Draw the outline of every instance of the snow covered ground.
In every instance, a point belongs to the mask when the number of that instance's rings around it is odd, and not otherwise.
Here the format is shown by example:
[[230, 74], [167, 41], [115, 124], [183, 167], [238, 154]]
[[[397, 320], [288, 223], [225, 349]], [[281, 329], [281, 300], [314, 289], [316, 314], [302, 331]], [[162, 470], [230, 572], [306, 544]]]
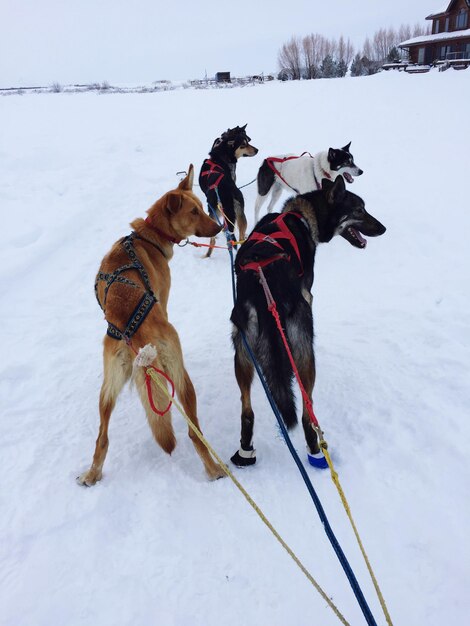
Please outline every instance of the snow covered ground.
[[[179, 181], [176, 173], [194, 163], [197, 171], [216, 136], [227, 127], [246, 123], [259, 156], [239, 163], [238, 183], [250, 182], [265, 155], [339, 147], [349, 142], [357, 164], [366, 172], [352, 187], [366, 202], [366, 208], [387, 226], [387, 233], [358, 251], [340, 237], [318, 249], [313, 302], [316, 333], [317, 379], [313, 400], [360, 532], [396, 626], [430, 626], [467, 624], [469, 609], [469, 357], [470, 213], [468, 204], [470, 71], [411, 75], [389, 73], [367, 78], [321, 80], [221, 90], [115, 95], [77, 94], [24, 95], [0, 98], [1, 307], [3, 358], [0, 365], [1, 435], [0, 598], [2, 626], [239, 626], [334, 625], [338, 620], [227, 479], [209, 483], [190, 442], [181, 415], [172, 412], [179, 445], [169, 458], [154, 444], [136, 393], [126, 388], [111, 419], [110, 445], [102, 482], [90, 489], [78, 488], [74, 478], [90, 464], [98, 425], [97, 402], [101, 378], [101, 340], [106, 328], [93, 294], [94, 274], [103, 255], [117, 238], [129, 232], [128, 223]], [[230, 334], [231, 289], [228, 255], [219, 249], [208, 262], [197, 249], [187, 247], [174, 252], [169, 316], [180, 333], [187, 367], [197, 390], [201, 423], [207, 437], [225, 460], [237, 449], [239, 437], [239, 395], [233, 373]], [[277, 428], [259, 383], [254, 388], [258, 465], [236, 475], [352, 625], [365, 622]], [[350, 528], [328, 473], [307, 469], [379, 624], [385, 622]], [[249, 226], [253, 225], [255, 184], [244, 189]], [[304, 455], [303, 435], [300, 427], [292, 434], [297, 449]]]

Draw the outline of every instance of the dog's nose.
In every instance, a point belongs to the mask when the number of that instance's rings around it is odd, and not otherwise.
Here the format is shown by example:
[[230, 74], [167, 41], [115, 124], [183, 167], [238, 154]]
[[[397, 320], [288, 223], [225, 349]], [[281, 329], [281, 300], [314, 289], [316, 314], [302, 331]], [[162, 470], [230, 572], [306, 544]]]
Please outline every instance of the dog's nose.
[[363, 174], [363, 170], [359, 169], [358, 170], [357, 176], [359, 176]]

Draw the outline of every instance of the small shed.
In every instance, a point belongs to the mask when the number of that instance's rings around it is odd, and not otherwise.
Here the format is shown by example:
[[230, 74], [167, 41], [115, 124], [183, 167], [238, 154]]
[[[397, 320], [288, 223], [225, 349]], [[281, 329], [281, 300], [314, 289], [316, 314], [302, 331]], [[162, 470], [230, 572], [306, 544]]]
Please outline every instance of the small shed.
[[219, 83], [231, 83], [231, 81], [230, 72], [217, 72], [215, 76], [216, 82]]

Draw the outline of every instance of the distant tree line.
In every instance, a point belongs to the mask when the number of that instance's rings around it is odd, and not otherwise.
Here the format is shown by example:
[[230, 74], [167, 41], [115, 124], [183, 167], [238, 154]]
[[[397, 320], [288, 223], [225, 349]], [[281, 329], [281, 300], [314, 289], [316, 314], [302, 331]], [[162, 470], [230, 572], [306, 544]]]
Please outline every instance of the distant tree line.
[[342, 77], [350, 70], [351, 76], [359, 76], [375, 74], [384, 63], [397, 61], [402, 59], [403, 53], [397, 46], [402, 42], [414, 37], [430, 34], [430, 25], [422, 25], [418, 23], [413, 27], [404, 24], [397, 30], [392, 28], [386, 29], [382, 28], [377, 31], [371, 39], [367, 37], [361, 50], [355, 50], [348, 37], [347, 41], [342, 35], [338, 40], [327, 38], [320, 34], [312, 34], [302, 37], [294, 36], [281, 46], [278, 55], [279, 70], [278, 78], [282, 80], [291, 80]]

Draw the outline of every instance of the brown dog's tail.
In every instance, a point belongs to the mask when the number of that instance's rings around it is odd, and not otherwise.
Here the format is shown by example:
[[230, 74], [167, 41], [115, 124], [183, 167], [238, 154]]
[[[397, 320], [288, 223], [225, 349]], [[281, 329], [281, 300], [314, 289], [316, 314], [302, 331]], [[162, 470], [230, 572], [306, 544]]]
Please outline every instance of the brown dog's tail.
[[162, 411], [168, 406], [168, 397], [164, 392], [152, 379], [147, 380], [145, 369], [150, 366], [157, 366], [157, 351], [152, 345], [148, 344], [141, 348], [134, 362], [134, 381], [146, 412], [148, 422], [155, 440], [164, 451], [171, 454], [177, 444], [172, 425], [170, 408], [162, 415], [155, 412], [151, 405]]

